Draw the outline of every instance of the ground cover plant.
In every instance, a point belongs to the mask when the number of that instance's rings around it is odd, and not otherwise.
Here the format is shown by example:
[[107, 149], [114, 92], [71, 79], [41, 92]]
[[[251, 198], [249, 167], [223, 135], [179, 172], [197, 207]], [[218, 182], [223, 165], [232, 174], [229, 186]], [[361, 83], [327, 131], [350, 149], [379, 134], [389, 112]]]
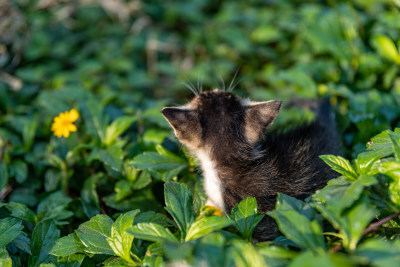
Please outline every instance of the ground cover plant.
[[[2, 266], [164, 266], [171, 263], [200, 266], [398, 266], [400, 262], [399, 220], [400, 204], [400, 105], [399, 54], [400, 39], [399, 2], [390, 0], [320, 1], [273, 0], [269, 1], [157, 1], [99, 1], [14, 0], [0, 2], [0, 259]], [[254, 100], [305, 98], [328, 98], [335, 111], [343, 148], [343, 155], [324, 155], [320, 158], [338, 173], [338, 177], [304, 201], [281, 194], [277, 197], [276, 209], [266, 215], [258, 214], [255, 199], [247, 198], [222, 217], [213, 208], [204, 206], [206, 200], [196, 162], [178, 143], [160, 111], [164, 105], [183, 104], [192, 94], [183, 83], [206, 89], [228, 86], [236, 72], [238, 84], [234, 92]], [[282, 235], [273, 241], [253, 244], [252, 232], [264, 215], [274, 217]], [[291, 108], [281, 112], [272, 130], [288, 129], [291, 125], [313, 120], [312, 112]]]

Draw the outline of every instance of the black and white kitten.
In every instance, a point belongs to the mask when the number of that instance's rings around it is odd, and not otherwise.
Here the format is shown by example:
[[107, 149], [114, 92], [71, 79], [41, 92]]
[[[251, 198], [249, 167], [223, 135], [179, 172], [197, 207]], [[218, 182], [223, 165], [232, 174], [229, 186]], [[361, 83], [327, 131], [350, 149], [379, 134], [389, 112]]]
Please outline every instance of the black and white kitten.
[[[303, 199], [326, 185], [328, 180], [334, 178], [335, 174], [318, 156], [324, 154], [339, 154], [339, 145], [332, 113], [328, 104], [317, 106], [317, 118], [315, 122], [305, 125], [282, 134], [265, 134], [267, 128], [273, 123], [279, 112], [281, 105], [281, 101], [251, 102], [228, 92], [215, 90], [198, 94], [189, 104], [179, 107], [169, 107], [163, 108], [162, 113], [174, 130], [176, 137], [199, 160], [204, 177], [205, 191], [209, 199], [207, 204], [217, 207], [224, 211], [229, 212], [238, 203], [245, 198], [251, 196], [256, 198], [259, 212], [264, 213], [274, 208], [277, 194], [282, 193], [298, 198]], [[266, 216], [253, 235], [258, 240], [266, 240], [276, 237], [277, 229], [271, 218]]]

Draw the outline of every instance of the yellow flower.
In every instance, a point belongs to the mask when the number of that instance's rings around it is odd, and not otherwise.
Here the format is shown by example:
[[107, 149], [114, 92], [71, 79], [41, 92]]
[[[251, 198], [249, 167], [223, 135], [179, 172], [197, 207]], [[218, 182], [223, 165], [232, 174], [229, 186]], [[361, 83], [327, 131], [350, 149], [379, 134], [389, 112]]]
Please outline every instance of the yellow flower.
[[217, 215], [215, 216], [225, 217], [225, 216], [219, 208], [208, 205], [205, 206], [205, 207], [215, 211], [210, 215]]
[[64, 136], [65, 138], [69, 138], [70, 132], [74, 132], [77, 131], [77, 127], [72, 123], [74, 122], [79, 118], [79, 114], [77, 110], [76, 109], [72, 109], [69, 111], [65, 111], [64, 113], [60, 113], [57, 117], [54, 118], [54, 121], [51, 127], [51, 129], [54, 133], [55, 136], [60, 137]]

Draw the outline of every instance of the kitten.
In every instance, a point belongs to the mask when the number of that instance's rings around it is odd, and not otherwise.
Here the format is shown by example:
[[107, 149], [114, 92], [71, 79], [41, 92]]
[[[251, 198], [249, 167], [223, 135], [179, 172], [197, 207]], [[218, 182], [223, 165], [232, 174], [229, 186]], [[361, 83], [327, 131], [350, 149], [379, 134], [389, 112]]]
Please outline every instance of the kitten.
[[[266, 129], [274, 122], [281, 108], [281, 101], [252, 102], [244, 100], [229, 92], [215, 90], [198, 94], [189, 104], [179, 107], [164, 107], [161, 112], [172, 127], [178, 140], [199, 160], [204, 177], [205, 191], [208, 197], [208, 204], [219, 208], [223, 211], [230, 212], [235, 205], [245, 198], [251, 196], [256, 198], [259, 212], [264, 213], [274, 209], [277, 193], [283, 193], [297, 198], [303, 199], [326, 185], [328, 180], [334, 178], [335, 174], [318, 156], [324, 154], [339, 154], [339, 145], [334, 123], [333, 114], [328, 103], [317, 106], [317, 118], [315, 122], [297, 128], [282, 134], [265, 134]], [[276, 226], [270, 217], [265, 216], [253, 236], [259, 241], [273, 239], [278, 232]]]

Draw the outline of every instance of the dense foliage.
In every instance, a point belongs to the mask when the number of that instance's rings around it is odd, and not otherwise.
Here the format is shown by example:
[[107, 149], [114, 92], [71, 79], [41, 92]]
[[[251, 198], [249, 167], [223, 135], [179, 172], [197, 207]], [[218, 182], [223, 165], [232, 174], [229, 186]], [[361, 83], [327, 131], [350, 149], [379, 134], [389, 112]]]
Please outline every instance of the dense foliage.
[[[399, 53], [400, 37], [399, 2], [394, 0], [314, 1], [281, 0], [223, 1], [206, 1], [124, 0], [102, 1], [13, 0], [0, 2], [0, 201], [0, 266], [164, 266], [170, 262], [198, 266], [400, 266], [399, 220], [400, 202], [400, 128], [400, 102]], [[340, 176], [304, 202], [282, 194], [278, 196], [275, 210], [266, 215], [257, 214], [255, 198], [245, 199], [224, 217], [215, 216], [213, 208], [204, 206], [206, 198], [202, 188], [202, 179], [196, 168], [197, 164], [178, 143], [159, 111], [167, 104], [183, 104], [192, 94], [183, 84], [192, 82], [192, 87], [208, 89], [228, 86], [237, 71], [239, 84], [234, 93], [257, 100], [304, 98], [329, 98], [335, 111], [345, 156], [325, 155], [320, 157]], [[252, 232], [263, 216], [271, 216], [276, 220], [282, 235], [274, 241], [252, 244]], [[282, 111], [271, 131], [314, 119], [312, 112], [291, 108]], [[68, 123], [68, 137], [56, 137], [51, 130], [65, 128], [64, 120]], [[51, 126], [57, 116], [58, 124]]]

